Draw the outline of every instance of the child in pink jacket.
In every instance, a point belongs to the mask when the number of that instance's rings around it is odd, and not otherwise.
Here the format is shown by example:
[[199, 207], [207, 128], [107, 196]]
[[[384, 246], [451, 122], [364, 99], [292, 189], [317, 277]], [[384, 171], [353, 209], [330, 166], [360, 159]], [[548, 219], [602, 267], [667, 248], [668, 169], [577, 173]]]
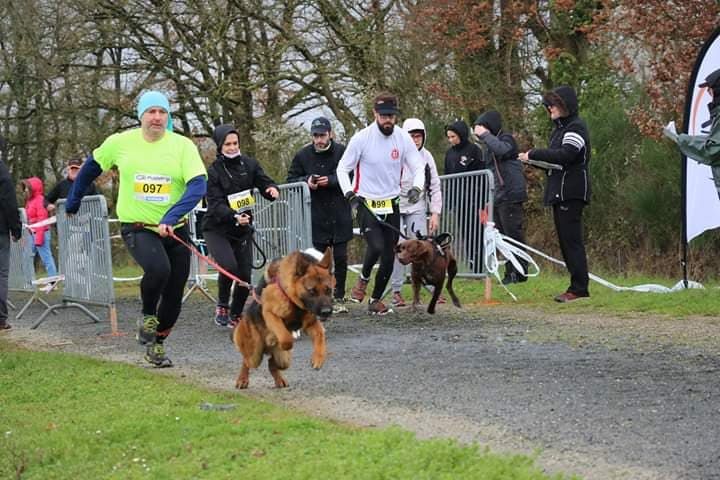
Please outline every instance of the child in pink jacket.
[[[32, 177], [22, 181], [22, 186], [26, 201], [25, 208], [28, 219], [28, 224], [32, 225], [48, 218], [48, 212], [44, 205], [44, 196], [42, 180], [36, 177]], [[51, 277], [57, 275], [57, 271], [50, 247], [51, 233], [48, 225], [30, 229], [33, 237], [33, 257], [39, 254], [47, 273]]]

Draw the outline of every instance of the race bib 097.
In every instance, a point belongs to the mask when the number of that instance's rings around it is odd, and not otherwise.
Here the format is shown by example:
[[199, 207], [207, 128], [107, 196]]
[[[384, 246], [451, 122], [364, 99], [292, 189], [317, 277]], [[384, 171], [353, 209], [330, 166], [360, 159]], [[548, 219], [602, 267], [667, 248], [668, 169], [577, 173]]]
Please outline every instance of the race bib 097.
[[171, 189], [171, 177], [165, 175], [145, 174], [139, 173], [134, 175], [134, 195], [136, 200], [140, 201], [158, 203], [168, 203], [170, 199]]

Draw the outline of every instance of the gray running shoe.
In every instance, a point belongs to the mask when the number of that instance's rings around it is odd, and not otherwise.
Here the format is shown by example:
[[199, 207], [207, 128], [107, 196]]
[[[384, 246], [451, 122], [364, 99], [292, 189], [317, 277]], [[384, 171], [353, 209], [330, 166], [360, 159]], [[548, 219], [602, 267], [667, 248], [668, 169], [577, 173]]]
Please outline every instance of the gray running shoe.
[[172, 362], [166, 355], [165, 349], [163, 344], [155, 343], [147, 346], [146, 354], [144, 358], [149, 363], [153, 365], [158, 368], [167, 368], [173, 366]]
[[138, 320], [137, 324], [138, 328], [136, 336], [136, 339], [140, 345], [147, 345], [155, 342], [156, 333], [159, 322], [156, 316], [152, 315], [145, 315], [143, 318]]
[[349, 313], [348, 309], [345, 304], [347, 299], [343, 298], [337, 298], [333, 300], [333, 304], [332, 311], [333, 315], [340, 314]]

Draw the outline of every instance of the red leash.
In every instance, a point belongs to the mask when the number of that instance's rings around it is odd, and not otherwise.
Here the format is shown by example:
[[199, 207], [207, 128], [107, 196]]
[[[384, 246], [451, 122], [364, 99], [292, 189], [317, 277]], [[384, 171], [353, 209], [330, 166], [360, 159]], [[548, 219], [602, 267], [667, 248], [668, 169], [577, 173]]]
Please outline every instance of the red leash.
[[261, 304], [260, 299], [256, 294], [254, 286], [247, 282], [242, 280], [227, 270], [222, 267], [217, 263], [209, 258], [210, 257], [204, 255], [192, 245], [186, 242], [179, 237], [171, 230], [168, 233], [170, 237], [174, 239], [190, 250], [196, 256], [214, 267], [221, 273], [235, 282], [240, 286], [248, 288], [253, 297], [258, 304]]

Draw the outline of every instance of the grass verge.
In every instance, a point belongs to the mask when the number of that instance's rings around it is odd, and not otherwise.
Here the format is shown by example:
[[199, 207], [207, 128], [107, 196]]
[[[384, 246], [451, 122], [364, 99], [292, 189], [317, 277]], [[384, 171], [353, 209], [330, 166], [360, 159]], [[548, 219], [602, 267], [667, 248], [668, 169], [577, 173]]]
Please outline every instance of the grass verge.
[[232, 393], [212, 392], [128, 365], [110, 363], [68, 354], [24, 351], [0, 341], [0, 473], [0, 478], [35, 479], [118, 478], [126, 479], [229, 478], [280, 479], [306, 479], [322, 477], [337, 479], [543, 479], [564, 477], [544, 475], [527, 456], [498, 456], [473, 446], [463, 446], [449, 440], [418, 441], [410, 433], [397, 429], [358, 429], [304, 416]]
[[[491, 302], [508, 306], [512, 305], [549, 312], [568, 313], [590, 312], [617, 315], [628, 315], [642, 313], [667, 316], [671, 318], [685, 318], [691, 316], [716, 316], [716, 312], [720, 311], [720, 295], [715, 294], [718, 285], [706, 284], [704, 289], [683, 290], [671, 293], [618, 292], [594, 282], [590, 282], [591, 297], [566, 304], [559, 304], [552, 299], [567, 289], [570, 277], [551, 271], [542, 271], [538, 277], [530, 278], [527, 282], [508, 285], [508, 289], [518, 298], [515, 302], [495, 278], [492, 279]], [[454, 285], [461, 302], [468, 305], [484, 305], [485, 279], [458, 279]], [[647, 284], [656, 284], [671, 287], [678, 281], [670, 279], [636, 275], [625, 277], [603, 276], [604, 279], [616, 285], [626, 287]], [[411, 295], [410, 286], [403, 286], [403, 294], [408, 299]], [[423, 302], [429, 301], [429, 294], [424, 292]]]

